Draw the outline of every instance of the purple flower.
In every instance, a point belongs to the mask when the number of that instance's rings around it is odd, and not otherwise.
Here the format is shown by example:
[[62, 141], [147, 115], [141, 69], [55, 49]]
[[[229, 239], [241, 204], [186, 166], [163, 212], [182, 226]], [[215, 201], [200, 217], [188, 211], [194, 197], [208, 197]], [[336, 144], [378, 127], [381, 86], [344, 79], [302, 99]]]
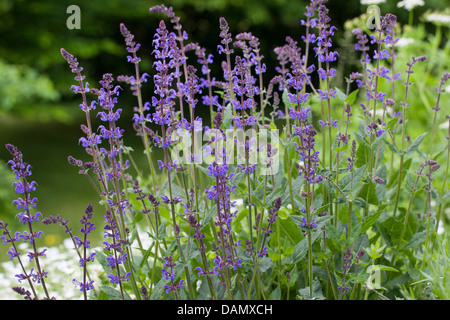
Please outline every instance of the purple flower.
[[172, 254], [168, 256], [162, 258], [164, 262], [163, 264], [163, 268], [161, 269], [162, 273], [162, 275], [161, 276], [167, 280], [171, 280], [169, 284], [164, 286], [166, 289], [166, 293], [168, 293], [172, 291], [175, 297], [177, 298], [177, 292], [184, 289], [184, 284], [183, 286], [184, 279], [182, 279], [177, 283], [175, 283], [176, 277], [174, 269], [176, 267], [176, 263], [173, 260]]
[[83, 240], [79, 239], [80, 238], [74, 235], [73, 239], [78, 247], [82, 248], [82, 257], [80, 257], [80, 267], [84, 269], [82, 282], [75, 279], [73, 279], [76, 288], [80, 288], [80, 291], [84, 292], [85, 299], [87, 299], [87, 291], [92, 290], [94, 281], [87, 282], [86, 273], [87, 262], [94, 262], [94, 257], [96, 253], [92, 253], [87, 257], [87, 251], [90, 247], [90, 242], [88, 239], [88, 235], [95, 229], [95, 225], [90, 221], [93, 217], [93, 207], [90, 203], [85, 209], [85, 213], [81, 218], [80, 222], [82, 226], [80, 231], [83, 235]]
[[127, 262], [127, 255], [124, 246], [128, 244], [128, 240], [121, 238], [117, 225], [116, 220], [111, 210], [106, 210], [105, 219], [104, 238], [111, 238], [110, 242], [103, 242], [105, 245], [104, 250], [109, 251], [109, 256], [107, 257], [108, 263], [111, 268], [111, 270], [116, 272], [115, 274], [113, 273], [108, 274], [109, 279], [112, 284], [120, 284], [121, 286], [122, 281], [129, 281], [130, 271], [122, 275], [120, 273], [120, 265], [121, 265]]
[[[12, 160], [7, 161], [16, 177], [14, 182], [15, 190], [21, 197], [13, 201], [17, 208], [23, 208], [24, 211], [17, 214], [19, 221], [27, 226], [28, 231], [24, 231], [23, 233], [17, 232], [12, 236], [5, 223], [0, 220], [0, 229], [3, 230], [1, 238], [4, 245], [11, 244], [12, 246], [8, 252], [11, 260], [17, 257], [24, 273], [16, 275], [19, 282], [26, 280], [33, 287], [33, 282], [38, 284], [42, 283], [47, 298], [50, 299], [44, 280], [48, 273], [42, 268], [39, 257], [45, 256], [46, 248], [38, 252], [35, 240], [42, 237], [43, 231], [33, 231], [33, 225], [40, 219], [41, 213], [39, 212], [32, 214], [29, 209], [36, 206], [37, 198], [32, 198], [31, 193], [35, 191], [37, 184], [33, 181], [28, 183], [28, 178], [32, 175], [31, 168], [23, 159], [23, 154], [14, 146], [10, 144], [6, 144], [6, 148], [12, 156]], [[21, 252], [17, 250], [16, 242], [21, 240], [32, 244], [32, 251], [26, 253], [30, 261], [35, 260], [36, 268], [36, 273], [33, 267], [28, 273], [24, 267], [20, 256]], [[34, 287], [32, 291], [35, 292]]]
[[81, 292], [89, 291], [90, 290], [94, 289], [94, 284], [93, 286], [94, 280], [89, 281], [88, 283], [84, 283], [77, 280], [78, 279], [73, 279], [74, 285], [75, 283], [75, 288], [79, 288]]
[[305, 228], [312, 229], [317, 228], [318, 226], [315, 221], [315, 219], [314, 217], [310, 223], [309, 223], [305, 220], [307, 219], [303, 217], [302, 220], [302, 224], [301, 222], [300, 226]]
[[318, 122], [321, 126], [322, 127], [328, 127], [330, 126], [337, 127], [338, 121], [339, 120], [333, 120], [333, 118], [330, 118], [330, 121], [325, 122], [321, 120], [318, 120]]
[[335, 98], [337, 91], [330, 88], [328, 91], [322, 91], [321, 89], [317, 89], [317, 91], [319, 94], [319, 98], [325, 100], [332, 99], [330, 98]]
[[223, 45], [218, 45], [217, 48], [219, 54], [225, 53], [224, 54], [228, 55], [234, 52], [233, 50], [229, 48], [229, 43], [233, 42], [232, 41], [231, 35], [229, 32], [229, 27], [227, 22], [225, 18], [221, 17], [219, 20], [219, 25], [221, 31], [219, 35], [221, 39], [222, 37], [221, 44]]

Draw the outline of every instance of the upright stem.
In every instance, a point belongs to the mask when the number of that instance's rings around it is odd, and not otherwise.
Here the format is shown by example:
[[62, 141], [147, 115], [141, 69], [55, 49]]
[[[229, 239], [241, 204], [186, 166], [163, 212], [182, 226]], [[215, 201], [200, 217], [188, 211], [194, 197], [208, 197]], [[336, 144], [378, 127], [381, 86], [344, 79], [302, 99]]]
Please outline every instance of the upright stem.
[[406, 116], [406, 112], [407, 100], [410, 76], [413, 63], [411, 63], [408, 70], [407, 75], [405, 86], [405, 94], [403, 103], [402, 108], [403, 106], [402, 119], [402, 126], [400, 158], [400, 165], [399, 170], [397, 187], [395, 200], [394, 204], [393, 217], [395, 218], [398, 205], [401, 186], [402, 177], [403, 173], [403, 164], [405, 152], [405, 136]]
[[[45, 282], [45, 281], [40, 264], [39, 258], [39, 254], [36, 245], [36, 240], [35, 242], [33, 238], [31, 238], [35, 259], [36, 266], [38, 270], [39, 276], [41, 279], [43, 288], [47, 299], [51, 299], [50, 298]], [[28, 208], [27, 207], [26, 213], [28, 217], [28, 226], [30, 234], [30, 237], [34, 237], [33, 236], [32, 222], [31, 215]], [[24, 194], [25, 199], [29, 199], [29, 196], [27, 191], [25, 187]], [[23, 176], [22, 181], [24, 186], [27, 186], [27, 182], [25, 178]]]

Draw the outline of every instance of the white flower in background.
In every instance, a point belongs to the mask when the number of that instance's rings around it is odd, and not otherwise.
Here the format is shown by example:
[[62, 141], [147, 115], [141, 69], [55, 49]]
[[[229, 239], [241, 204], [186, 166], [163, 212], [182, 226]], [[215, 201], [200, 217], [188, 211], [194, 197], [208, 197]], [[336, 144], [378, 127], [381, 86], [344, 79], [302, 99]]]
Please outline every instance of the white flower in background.
[[402, 8], [400, 7], [404, 7], [406, 10], [410, 11], [416, 7], [419, 6], [424, 6], [425, 4], [426, 3], [422, 0], [404, 0], [397, 3], [397, 7]]
[[393, 113], [393, 109], [390, 107], [386, 107], [386, 110], [384, 110], [381, 108], [377, 108], [376, 113], [376, 115], [382, 117], [384, 113], [391, 114]]
[[438, 227], [437, 234], [441, 235], [445, 233], [445, 231], [444, 224], [442, 220], [440, 220], [439, 223]]
[[404, 47], [415, 42], [414, 38], [399, 38], [396, 44], [394, 45], [397, 47]]
[[450, 16], [449, 14], [437, 13], [432, 13], [427, 16], [426, 21], [434, 23], [447, 25], [450, 24]]
[[449, 85], [445, 87], [445, 92], [450, 93], [450, 85]]
[[381, 3], [385, 3], [387, 1], [385, 0], [361, 0], [360, 3], [362, 5], [376, 5]]
[[[79, 260], [78, 256], [74, 250], [74, 246], [71, 239], [65, 239], [62, 245], [47, 248], [46, 256], [42, 258], [41, 263], [45, 271], [49, 273], [45, 281], [48, 289], [50, 297], [54, 297], [59, 300], [63, 299], [68, 300], [74, 300], [83, 299], [83, 294], [74, 285], [72, 278], [82, 278], [82, 269], [79, 265]], [[22, 273], [20, 266], [16, 260], [12, 261], [7, 261], [0, 264], [0, 300], [23, 300], [23, 297], [11, 290], [12, 286], [22, 286], [29, 291], [27, 284], [20, 284], [17, 280], [14, 275]], [[103, 269], [100, 264], [97, 262], [88, 265], [89, 272], [94, 282], [95, 287], [99, 285], [99, 275], [103, 273]], [[21, 243], [19, 246], [20, 251], [25, 252], [30, 249], [28, 243]], [[44, 293], [41, 285], [37, 285], [36, 288], [39, 297], [43, 297]], [[25, 268], [29, 269], [30, 260], [25, 258], [21, 260], [24, 264]]]
[[449, 126], [449, 121], [446, 121], [444, 122], [439, 125], [439, 129], [444, 129], [448, 130]]

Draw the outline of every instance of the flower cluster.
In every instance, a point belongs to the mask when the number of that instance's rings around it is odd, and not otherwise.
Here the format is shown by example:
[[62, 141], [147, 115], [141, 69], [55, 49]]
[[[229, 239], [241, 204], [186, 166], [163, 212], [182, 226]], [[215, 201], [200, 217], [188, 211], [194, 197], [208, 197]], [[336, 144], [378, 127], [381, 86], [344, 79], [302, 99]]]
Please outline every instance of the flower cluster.
[[103, 78], [100, 82], [102, 87], [98, 90], [92, 88], [93, 94], [97, 95], [99, 104], [104, 111], [98, 112], [97, 116], [99, 116], [102, 121], [107, 123], [104, 125], [100, 125], [98, 129], [100, 132], [100, 138], [110, 143], [108, 149], [103, 147], [99, 149], [101, 157], [107, 159], [110, 166], [103, 173], [106, 177], [108, 181], [115, 181], [121, 178], [123, 171], [129, 167], [128, 161], [122, 163], [118, 155], [124, 151], [120, 141], [122, 137], [124, 130], [117, 126], [117, 121], [119, 120], [122, 109], [115, 109], [115, 105], [117, 104], [117, 97], [119, 94], [120, 86], [115, 86], [112, 84], [114, 80], [111, 74], [103, 74]]
[[120, 237], [120, 235], [117, 224], [116, 220], [113, 214], [110, 210], [106, 210], [105, 219], [104, 238], [110, 238], [111, 243], [106, 241], [102, 243], [105, 245], [104, 249], [110, 253], [107, 258], [108, 264], [113, 272], [109, 273], [108, 276], [109, 279], [112, 284], [119, 284], [122, 289], [122, 281], [128, 281], [131, 274], [131, 272], [126, 272], [125, 274], [121, 274], [120, 265], [126, 263], [128, 257], [125, 251], [124, 247], [128, 242]]
[[[21, 223], [27, 226], [28, 230], [22, 233], [16, 232], [13, 237], [11, 233], [7, 228], [8, 224], [0, 220], [0, 227], [3, 231], [3, 235], [0, 237], [3, 241], [3, 245], [11, 244], [12, 248], [8, 251], [11, 260], [17, 258], [22, 268], [23, 273], [15, 275], [19, 282], [27, 280], [37, 300], [37, 296], [33, 283], [42, 284], [46, 295], [46, 299], [50, 299], [45, 283], [45, 279], [48, 273], [40, 266], [40, 257], [45, 256], [47, 249], [38, 251], [36, 244], [36, 239], [41, 238], [44, 232], [40, 231], [34, 231], [33, 226], [35, 222], [39, 221], [41, 215], [40, 211], [34, 214], [30, 211], [37, 206], [37, 198], [31, 196], [31, 193], [36, 190], [36, 181], [29, 182], [28, 177], [32, 176], [31, 167], [23, 159], [23, 154], [14, 145], [6, 144], [6, 148], [12, 156], [12, 160], [7, 161], [16, 177], [13, 183], [16, 192], [21, 196], [13, 201], [17, 209], [21, 209], [24, 211], [17, 214], [16, 216]], [[32, 251], [29, 251], [27, 255], [30, 262], [34, 260], [36, 267], [36, 271], [33, 267], [29, 271], [25, 270], [20, 257], [21, 253], [18, 249], [16, 243], [21, 240], [32, 245]]]
[[261, 228], [265, 233], [261, 249], [258, 253], [258, 257], [262, 257], [266, 255], [267, 253], [267, 248], [265, 245], [267, 236], [273, 232], [271, 228], [272, 224], [275, 223], [278, 215], [278, 211], [280, 210], [281, 206], [281, 198], [279, 197], [274, 201], [273, 208], [268, 211], [269, 216], [267, 220], [268, 224], [267, 227], [263, 227]]
[[[215, 179], [216, 184], [205, 190], [206, 196], [209, 200], [214, 201], [217, 208], [217, 213], [214, 224], [219, 229], [217, 232], [218, 237], [217, 242], [213, 244], [213, 249], [216, 253], [214, 272], [217, 276], [219, 273], [223, 280], [226, 273], [225, 269], [232, 268], [235, 270], [241, 266], [241, 260], [234, 255], [234, 248], [237, 244], [233, 241], [232, 227], [231, 223], [236, 214], [233, 210], [234, 205], [230, 200], [231, 194], [235, 191], [236, 185], [231, 186], [229, 185], [233, 176], [229, 171], [228, 165], [224, 163], [220, 165], [214, 162], [208, 166], [208, 172], [209, 176]], [[199, 274], [204, 274], [200, 267]], [[225, 281], [221, 282], [226, 285]]]
[[184, 284], [183, 286], [184, 279], [182, 279], [177, 283], [175, 283], [176, 277], [174, 269], [176, 265], [176, 264], [173, 260], [172, 254], [171, 256], [163, 257], [164, 263], [163, 262], [162, 274], [161, 276], [167, 280], [170, 280], [170, 284], [164, 286], [166, 289], [166, 293], [168, 293], [172, 291], [176, 299], [178, 299], [178, 291], [184, 289]]
[[[423, 189], [428, 196], [425, 208], [427, 214], [426, 243], [418, 249], [428, 254], [433, 208], [432, 195], [442, 200], [437, 206], [436, 215], [438, 223], [445, 197], [446, 175], [440, 196], [433, 189], [440, 168], [436, 154], [418, 151], [427, 160], [421, 165], [414, 187], [406, 156], [417, 149], [423, 135], [413, 142], [405, 133], [408, 88], [412, 85], [413, 65], [426, 57], [416, 57], [407, 62], [404, 101], [399, 103], [395, 86], [401, 75], [396, 68], [396, 47], [400, 47], [396, 34], [397, 17], [391, 14], [383, 16], [375, 31], [367, 34], [358, 28], [353, 30], [362, 70], [351, 74], [346, 80], [347, 90], [341, 91], [332, 84], [344, 69], [334, 67], [339, 55], [332, 42], [336, 29], [331, 23], [326, 0], [310, 0], [300, 24], [305, 27], [302, 46], [289, 37], [274, 52], [279, 62], [275, 75], [265, 88], [263, 77], [268, 69], [264, 62], [259, 39], [249, 31], [232, 36], [226, 18], [219, 18], [220, 41], [216, 58], [197, 43], [188, 42], [188, 37], [173, 9], [162, 5], [151, 7], [150, 12], [163, 14], [170, 19], [171, 26], [160, 20], [152, 42], [153, 76], [139, 71], [141, 59], [137, 54], [141, 46], [123, 23], [119, 26], [126, 45], [126, 59], [134, 68], [134, 75], [120, 75], [116, 80], [127, 84], [138, 103], [133, 109], [132, 124], [142, 141], [151, 174], [143, 171], [123, 142], [124, 130], [118, 126], [123, 114], [117, 100], [121, 90], [112, 74], [104, 73], [98, 88], [89, 87], [76, 58], [62, 48], [61, 53], [75, 76], [76, 83], [70, 89], [83, 100], [80, 106], [86, 117], [79, 143], [91, 158], [87, 162], [68, 156], [68, 162], [89, 179], [105, 208], [102, 265], [111, 286], [101, 294], [148, 300], [162, 288], [173, 299], [208, 297], [212, 299], [267, 298], [268, 288], [275, 288], [273, 280], [284, 282], [287, 286], [279, 286], [288, 299], [293, 285], [305, 284], [310, 287], [294, 289], [302, 297], [316, 298], [325, 294], [340, 299], [352, 288], [352, 295], [361, 296], [363, 277], [357, 275], [369, 265], [361, 262], [367, 241], [360, 241], [365, 232], [360, 229], [362, 219], [373, 223], [382, 245], [387, 239], [390, 218], [373, 221], [384, 207], [389, 217], [391, 204], [395, 221], [404, 179], [409, 193], [414, 196]], [[15, 275], [19, 283], [29, 283], [29, 288], [13, 287], [14, 291], [27, 300], [38, 299], [37, 285], [42, 284], [46, 298], [50, 298], [45, 285], [46, 272], [41, 268], [40, 261], [52, 249], [37, 251], [36, 242], [43, 234], [33, 226], [43, 218], [36, 210], [37, 198], [32, 197], [37, 187], [36, 182], [28, 180], [32, 170], [15, 146], [6, 145], [13, 158], [9, 163], [16, 177], [12, 185], [20, 197], [12, 202], [20, 212], [16, 219], [28, 228], [26, 232], [11, 232], [6, 223], [0, 221], [3, 244], [12, 246], [8, 252], [11, 260], [19, 262], [23, 273]], [[42, 219], [44, 224], [59, 223], [71, 237], [79, 258], [78, 263], [83, 270], [82, 279], [68, 277], [85, 296], [96, 289], [87, 269], [96, 257], [88, 238], [96, 228], [93, 222], [93, 206], [88, 205], [81, 219], [81, 236], [74, 236], [68, 222], [59, 215]], [[393, 234], [399, 241], [390, 248], [402, 256], [409, 249], [414, 256], [414, 235], [406, 233], [409, 213], [416, 204], [411, 196], [401, 234]], [[265, 129], [277, 128], [277, 117], [286, 122], [282, 149], [275, 140], [265, 144]], [[352, 138], [353, 105], [361, 102], [363, 118]], [[438, 88], [438, 98], [434, 107], [433, 140], [440, 97], [450, 73], [444, 73]], [[273, 155], [283, 155], [282, 173], [260, 174], [272, 169]], [[397, 186], [387, 171], [386, 157], [391, 150], [390, 170], [399, 165]], [[152, 93], [149, 102], [143, 102], [142, 87], [146, 81], [151, 81]], [[142, 219], [149, 223], [148, 246], [139, 235]], [[174, 156], [185, 141], [191, 143], [191, 153], [183, 151], [184, 162]], [[219, 81], [214, 77], [212, 63], [218, 59], [223, 78]], [[209, 107], [210, 127], [203, 124], [201, 105]], [[22, 263], [22, 245], [33, 248], [27, 254], [31, 268]], [[302, 282], [292, 278], [299, 265], [306, 266]], [[345, 252], [339, 249], [340, 232], [347, 232]], [[317, 270], [327, 270], [329, 276], [318, 281], [313, 278]], [[400, 269], [405, 267], [392, 255], [391, 266]], [[159, 159], [152, 159], [156, 146], [164, 156]], [[203, 156], [215, 159], [202, 166], [199, 161]], [[193, 283], [192, 268], [199, 277], [196, 289]], [[357, 239], [358, 251], [353, 253], [351, 239]], [[226, 151], [230, 145], [238, 148], [238, 155]], [[137, 177], [127, 171], [131, 163], [135, 166]], [[95, 127], [91, 118], [93, 110], [100, 125]], [[199, 141], [197, 134], [204, 131], [207, 141]], [[270, 106], [270, 120], [263, 109]], [[333, 290], [320, 291], [316, 284]], [[281, 213], [293, 220], [278, 219]], [[417, 233], [424, 229], [423, 224], [417, 224]], [[401, 250], [402, 240], [410, 245]], [[427, 182], [418, 189], [421, 178]], [[288, 231], [299, 226], [294, 235]], [[401, 130], [401, 142], [395, 140]], [[400, 114], [396, 106], [404, 107]]]
[[73, 238], [77, 247], [78, 248], [83, 249], [83, 254], [80, 258], [80, 267], [83, 268], [83, 281], [78, 281], [77, 279], [73, 279], [75, 286], [79, 288], [84, 294], [86, 299], [86, 292], [94, 288], [93, 284], [95, 280], [87, 281], [87, 274], [86, 270], [88, 262], [94, 262], [94, 256], [96, 253], [94, 252], [87, 256], [87, 251], [90, 247], [90, 242], [88, 239], [88, 235], [95, 229], [95, 225], [91, 221], [93, 214], [93, 207], [90, 203], [85, 210], [85, 215], [83, 215], [80, 221], [83, 227], [79, 230], [83, 235], [82, 241], [79, 237], [75, 236]]

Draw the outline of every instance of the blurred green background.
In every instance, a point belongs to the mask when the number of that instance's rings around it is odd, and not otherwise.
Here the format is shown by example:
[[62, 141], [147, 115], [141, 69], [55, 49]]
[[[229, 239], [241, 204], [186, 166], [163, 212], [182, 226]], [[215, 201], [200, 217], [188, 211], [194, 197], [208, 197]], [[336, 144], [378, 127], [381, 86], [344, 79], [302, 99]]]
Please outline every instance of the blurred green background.
[[[73, 83], [73, 75], [59, 53], [62, 47], [77, 57], [91, 86], [96, 86], [105, 72], [111, 73], [116, 77], [122, 74], [132, 74], [134, 68], [126, 60], [127, 53], [118, 25], [123, 22], [142, 46], [139, 55], [142, 59], [141, 70], [152, 75], [151, 44], [156, 28], [162, 15], [150, 13], [148, 9], [158, 3], [173, 6], [191, 40], [197, 42], [218, 58], [216, 49], [219, 39], [219, 17], [226, 17], [233, 34], [250, 31], [260, 39], [262, 51], [268, 70], [265, 80], [275, 75], [276, 58], [272, 49], [285, 43], [285, 37], [289, 35], [300, 43], [304, 29], [300, 24], [307, 2], [296, 0], [177, 0], [170, 1], [118, 0], [101, 1], [83, 0], [79, 1], [51, 0], [0, 0], [0, 218], [14, 225], [15, 208], [10, 204], [15, 197], [11, 188], [12, 178], [5, 164], [10, 159], [3, 144], [12, 142], [25, 154], [25, 160], [33, 166], [33, 178], [39, 184], [35, 195], [40, 199], [38, 208], [45, 216], [58, 214], [77, 222], [88, 203], [96, 204], [98, 199], [85, 178], [77, 174], [77, 169], [67, 164], [67, 156], [72, 154], [76, 158], [87, 159], [83, 149], [78, 144], [84, 115], [79, 108], [80, 100], [69, 88]], [[339, 28], [333, 43], [340, 48], [340, 69], [341, 79], [336, 79], [336, 86], [340, 86], [344, 76], [357, 67], [353, 49], [354, 39], [344, 27], [347, 21], [358, 17], [366, 11], [368, 5], [361, 5], [359, 0], [328, 2], [332, 24]], [[424, 42], [408, 48], [416, 56], [427, 47], [427, 41], [431, 41], [436, 31], [436, 25], [423, 22], [426, 10], [443, 10], [449, 7], [449, 2], [440, 0], [426, 0], [426, 6], [418, 7], [412, 13], [414, 24], [419, 29], [411, 31], [411, 37]], [[125, 143], [132, 146], [139, 144], [130, 125], [134, 99], [127, 87], [118, 100], [124, 111], [119, 125], [126, 129]], [[397, 15], [401, 24], [407, 24], [411, 13], [403, 8], [397, 8], [397, 1], [387, 1], [380, 4], [382, 15], [391, 12]], [[65, 24], [70, 15], [66, 12], [67, 6], [76, 4], [81, 8], [81, 29], [68, 29]], [[439, 75], [431, 73], [430, 87], [418, 96], [433, 105], [433, 86], [437, 85]], [[448, 50], [447, 38], [449, 25], [441, 27], [442, 35], [435, 47]], [[59, 229], [49, 230], [46, 240], [48, 244], [60, 241]], [[427, 124], [429, 112], [425, 110], [417, 116]], [[149, 100], [152, 94], [150, 87], [144, 87], [144, 99]], [[437, 55], [435, 61], [449, 65]]]

